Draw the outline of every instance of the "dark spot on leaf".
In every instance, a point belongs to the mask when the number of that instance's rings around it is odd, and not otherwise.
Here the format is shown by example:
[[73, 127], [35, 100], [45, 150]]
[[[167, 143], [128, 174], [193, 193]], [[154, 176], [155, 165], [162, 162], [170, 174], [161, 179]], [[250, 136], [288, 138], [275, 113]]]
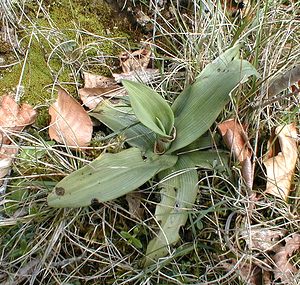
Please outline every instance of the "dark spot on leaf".
[[146, 161], [148, 157], [146, 155], [142, 155], [142, 159], [145, 161]]
[[65, 193], [65, 189], [62, 187], [56, 187], [55, 190], [56, 195], [61, 196], [63, 196]]
[[99, 200], [95, 198], [94, 198], [91, 200], [91, 204], [92, 206], [100, 204]]
[[176, 187], [173, 188], [175, 192], [176, 194], [178, 190]]
[[218, 67], [217, 72], [221, 72], [221, 69], [219, 68]]
[[245, 3], [241, 2], [239, 2], [238, 5], [238, 9], [243, 9], [245, 7]]

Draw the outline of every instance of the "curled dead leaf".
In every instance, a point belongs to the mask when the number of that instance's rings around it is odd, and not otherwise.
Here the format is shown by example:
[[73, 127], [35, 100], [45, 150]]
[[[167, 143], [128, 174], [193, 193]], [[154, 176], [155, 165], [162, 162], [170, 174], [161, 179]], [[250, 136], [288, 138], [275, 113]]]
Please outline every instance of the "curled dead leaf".
[[[9, 172], [11, 167], [12, 162], [14, 158], [18, 152], [18, 147], [13, 145], [2, 145], [0, 149], [0, 178], [2, 178], [6, 176]], [[2, 183], [2, 181], [0, 181], [0, 186]]]
[[108, 87], [104, 88], [99, 87], [93, 88], [85, 88], [79, 89], [79, 91], [80, 97], [84, 105], [90, 109], [95, 109], [98, 104], [102, 101], [103, 101], [103, 97], [107, 97], [112, 98], [121, 96], [125, 96], [127, 94], [124, 88], [122, 88], [117, 85], [117, 86]]
[[262, 275], [262, 271], [260, 267], [251, 262], [250, 263], [244, 262], [239, 262], [239, 263], [235, 260], [230, 258], [229, 262], [223, 262], [222, 265], [226, 270], [230, 272], [230, 271], [234, 270], [247, 285], [260, 285], [261, 283]]
[[113, 76], [115, 79], [117, 83], [121, 83], [123, 79], [124, 80], [131, 80], [131, 81], [147, 83], [154, 81], [160, 74], [158, 69], [153, 69], [147, 68], [147, 69], [135, 71], [131, 71], [127, 73], [123, 73], [119, 74], [114, 73]]
[[24, 127], [31, 124], [35, 121], [37, 114], [35, 110], [28, 104], [23, 104], [19, 106], [15, 101], [11, 95], [5, 95], [0, 98], [0, 134], [2, 137], [1, 143], [6, 144], [10, 144], [12, 140], [8, 137], [12, 133], [20, 132]]
[[245, 241], [247, 245], [250, 250], [258, 250], [266, 252], [269, 251], [273, 250], [274, 252], [279, 245], [278, 243], [282, 237], [286, 234], [286, 231], [281, 229], [279, 230], [268, 229], [260, 227], [258, 228], [254, 228], [247, 230], [245, 230], [241, 231], [241, 236]]
[[284, 247], [283, 245], [276, 253], [273, 257], [274, 262], [276, 267], [274, 271], [274, 277], [275, 281], [280, 279], [282, 283], [280, 284], [291, 284], [291, 283], [294, 279], [294, 274], [298, 272], [298, 270], [289, 260], [295, 251], [298, 251], [300, 247], [300, 234], [294, 234], [285, 239], [286, 243]]
[[116, 85], [116, 83], [114, 79], [100, 75], [98, 75], [86, 72], [83, 72], [84, 82], [84, 88], [98, 88], [96, 87], [108, 88]]
[[141, 193], [134, 191], [136, 192], [129, 193], [126, 195], [126, 199], [128, 203], [129, 211], [132, 217], [135, 218], [142, 219], [144, 215], [144, 208], [141, 207], [142, 202], [141, 204], [142, 197]]
[[[297, 142], [296, 144], [297, 136], [297, 129], [294, 123], [288, 125], [282, 126], [278, 126], [275, 130], [276, 139], [278, 139], [280, 147], [280, 150], [276, 156], [271, 150], [269, 153], [267, 159], [263, 162], [266, 168], [267, 176], [267, 183], [265, 192], [281, 198], [286, 200], [289, 194], [291, 188], [292, 182], [293, 177], [298, 155]], [[275, 143], [272, 141], [268, 143], [271, 146]]]
[[120, 64], [124, 73], [128, 73], [131, 71], [136, 71], [142, 69], [146, 69], [150, 61], [150, 58], [152, 53], [150, 49], [144, 48], [133, 52], [122, 52], [119, 56]]
[[49, 129], [49, 134], [50, 138], [55, 140], [58, 142], [66, 144], [68, 146], [84, 147], [89, 144], [92, 136], [92, 122], [89, 116], [82, 106], [67, 93], [67, 92], [60, 88], [58, 91], [58, 98], [54, 104], [50, 106], [49, 111], [51, 118]]
[[90, 73], [84, 72], [84, 88], [79, 89], [79, 94], [82, 101], [84, 105], [90, 109], [94, 109], [103, 99], [102, 97], [107, 97], [112, 98], [118, 96], [123, 96], [127, 94], [124, 88], [122, 88], [118, 85], [114, 79], [99, 75], [92, 74]]
[[253, 184], [253, 172], [251, 160], [252, 153], [251, 149], [247, 145], [249, 140], [243, 126], [238, 122], [234, 119], [230, 119], [218, 124], [218, 128], [223, 138], [226, 145], [231, 151], [236, 159], [241, 163], [242, 169], [242, 175], [247, 186], [251, 189]]
[[298, 82], [300, 79], [300, 65], [295, 66], [289, 70], [277, 76], [271, 83], [269, 88], [268, 89], [268, 96], [271, 97], [276, 95], [286, 89], [290, 87], [294, 84]]

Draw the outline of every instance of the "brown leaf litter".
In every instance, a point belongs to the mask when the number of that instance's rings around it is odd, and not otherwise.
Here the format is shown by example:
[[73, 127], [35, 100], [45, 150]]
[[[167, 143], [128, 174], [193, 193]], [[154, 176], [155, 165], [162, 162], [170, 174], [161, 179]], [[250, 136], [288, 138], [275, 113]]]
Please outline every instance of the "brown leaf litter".
[[58, 97], [55, 103], [50, 106], [49, 111], [51, 118], [49, 129], [49, 134], [50, 138], [55, 140], [68, 146], [80, 147], [84, 147], [88, 146], [91, 140], [92, 136], [93, 127], [92, 122], [89, 116], [82, 106], [74, 99], [64, 90], [60, 88], [58, 91]]
[[223, 138], [226, 145], [231, 151], [234, 157], [241, 163], [242, 169], [242, 175], [246, 184], [250, 190], [252, 189], [253, 183], [253, 175], [252, 164], [251, 160], [252, 152], [248, 145], [249, 140], [246, 132], [244, 128], [237, 120], [233, 119], [229, 119], [219, 124], [218, 123], [218, 128]]
[[[282, 198], [283, 200], [287, 200], [292, 184], [295, 169], [298, 155], [297, 140], [297, 132], [296, 125], [292, 123], [293, 124], [284, 125], [276, 127], [275, 132], [275, 136], [270, 139], [269, 144], [269, 150], [268, 154], [267, 159], [263, 162], [266, 168], [267, 176], [267, 180], [266, 193]], [[279, 150], [274, 149], [276, 145], [276, 139], [279, 143]]]

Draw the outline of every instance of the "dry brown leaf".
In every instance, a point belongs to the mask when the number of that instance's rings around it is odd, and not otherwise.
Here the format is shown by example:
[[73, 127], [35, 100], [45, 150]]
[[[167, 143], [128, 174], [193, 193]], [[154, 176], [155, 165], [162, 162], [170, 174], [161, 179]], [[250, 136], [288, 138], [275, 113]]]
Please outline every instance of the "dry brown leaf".
[[146, 69], [150, 61], [151, 54], [152, 54], [151, 50], [147, 49], [148, 48], [144, 48], [133, 52], [122, 52], [119, 56], [120, 64], [124, 73], [128, 73], [131, 71], [143, 70]]
[[297, 83], [300, 79], [300, 65], [296, 65], [291, 69], [282, 74], [279, 75], [272, 81], [268, 90], [268, 96], [271, 97], [276, 95], [286, 89], [290, 87], [294, 84]]
[[116, 83], [114, 79], [113, 78], [109, 78], [101, 75], [98, 75], [86, 72], [83, 72], [84, 80], [84, 88], [94, 88], [101, 87], [106, 88], [111, 87], [116, 85]]
[[37, 114], [35, 110], [28, 104], [23, 104], [20, 106], [16, 103], [12, 96], [8, 95], [5, 95], [0, 98], [0, 127], [1, 129], [0, 134], [2, 137], [1, 144], [9, 144], [12, 142], [8, 136], [11, 132], [19, 132], [26, 126], [31, 124], [35, 121]]
[[260, 250], [265, 252], [270, 251], [274, 251], [280, 246], [278, 243], [282, 237], [286, 234], [286, 230], [276, 230], [260, 228], [257, 228], [253, 229], [245, 230], [241, 231], [241, 236], [245, 241], [247, 245], [250, 250]]
[[92, 122], [89, 116], [82, 106], [67, 93], [67, 92], [60, 88], [58, 91], [58, 97], [56, 101], [49, 109], [49, 113], [51, 117], [51, 120], [49, 128], [49, 134], [50, 138], [55, 140], [58, 142], [63, 143], [69, 146], [83, 147], [87, 146], [90, 142], [92, 135]]
[[281, 279], [282, 284], [291, 284], [290, 282], [295, 279], [294, 278], [294, 274], [298, 272], [298, 270], [289, 260], [295, 251], [299, 250], [300, 246], [300, 234], [294, 234], [290, 237], [285, 238], [286, 243], [285, 246], [281, 247], [278, 251], [274, 256], [273, 259], [276, 266], [276, 267], [274, 271], [274, 279], [276, 280]]
[[85, 88], [79, 89], [79, 94], [82, 101], [85, 106], [92, 110], [93, 109], [102, 101], [103, 101], [103, 97], [107, 97], [112, 98], [119, 96], [124, 96], [127, 94], [124, 88], [121, 88], [117, 85], [115, 86], [103, 88], [102, 87], [90, 88]]
[[122, 96], [126, 95], [125, 89], [119, 86], [114, 79], [99, 75], [92, 74], [90, 73], [84, 72], [84, 81], [85, 83], [84, 88], [79, 89], [79, 94], [84, 105], [90, 109], [94, 109], [103, 99], [103, 96], [111, 98], [117, 96]]
[[218, 128], [223, 138], [226, 145], [231, 151], [236, 159], [241, 163], [242, 167], [242, 174], [244, 179], [247, 186], [251, 189], [253, 184], [253, 173], [251, 159], [252, 153], [250, 149], [247, 145], [249, 140], [243, 126], [233, 119], [230, 119], [218, 124]]
[[237, 261], [231, 258], [230, 262], [222, 263], [222, 265], [227, 271], [231, 271], [234, 270], [247, 285], [259, 285], [261, 284], [260, 280], [262, 279], [262, 272], [261, 268], [253, 263], [247, 263], [245, 262], [237, 264]]
[[113, 76], [114, 77], [116, 82], [120, 84], [122, 80], [131, 80], [131, 81], [147, 83], [154, 81], [159, 75], [160, 74], [158, 69], [154, 69], [148, 68], [147, 69], [141, 70], [131, 71], [127, 73], [123, 73], [119, 74], [114, 73]]
[[[294, 123], [288, 125], [282, 126], [278, 126], [275, 130], [275, 134], [279, 142], [280, 148], [280, 152], [276, 155], [271, 151], [269, 154], [269, 158], [264, 161], [267, 173], [267, 183], [265, 192], [281, 198], [286, 200], [289, 194], [292, 183], [295, 168], [297, 160], [298, 152], [296, 140], [297, 140], [297, 129]], [[274, 142], [270, 142], [271, 146]]]
[[[18, 147], [17, 146], [3, 145], [2, 145], [0, 149], [0, 179], [4, 177], [9, 173], [11, 166], [12, 162], [18, 151]], [[2, 181], [0, 181], [0, 185], [2, 185]]]
[[141, 207], [141, 201], [142, 197], [141, 193], [137, 192], [133, 192], [126, 195], [126, 199], [128, 203], [129, 209], [129, 211], [132, 217], [135, 218], [142, 219], [144, 215], [144, 208]]

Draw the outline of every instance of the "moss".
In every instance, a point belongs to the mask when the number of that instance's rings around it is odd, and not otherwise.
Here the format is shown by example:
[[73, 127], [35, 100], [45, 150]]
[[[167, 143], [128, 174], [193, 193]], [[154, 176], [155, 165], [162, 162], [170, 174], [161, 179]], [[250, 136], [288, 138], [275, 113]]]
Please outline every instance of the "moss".
[[[110, 70], [105, 66], [109, 65], [112, 66], [117, 64], [114, 60], [109, 60], [104, 63], [89, 64], [90, 60], [101, 54], [108, 56], [116, 56], [120, 51], [119, 45], [114, 42], [116, 37], [119, 43], [128, 43], [129, 37], [133, 43], [135, 37], [134, 32], [130, 30], [130, 25], [122, 15], [118, 15], [104, 1], [66, 0], [56, 1], [44, 1], [47, 6], [47, 12], [36, 17], [37, 5], [34, 1], [27, 3], [26, 10], [27, 14], [35, 24], [36, 30], [34, 32], [36, 36], [29, 47], [27, 60], [9, 69], [1, 70], [0, 89], [2, 94], [14, 91], [19, 82], [21, 75], [22, 77], [21, 85], [23, 85], [25, 93], [22, 97], [22, 101], [25, 101], [34, 106], [44, 105], [47, 104], [51, 98], [51, 93], [47, 89], [52, 86], [54, 82], [78, 82], [80, 75], [77, 71], [81, 66], [82, 62], [86, 62], [84, 68], [90, 71], [100, 73], [106, 75], [110, 75]], [[43, 127], [47, 125], [49, 121], [49, 116], [46, 107], [39, 108], [39, 115], [36, 123], [37, 127]], [[23, 37], [22, 44], [23, 49], [26, 50], [29, 42], [28, 31], [32, 30], [32, 23], [24, 21], [23, 25], [29, 27], [20, 34], [20, 38]], [[94, 49], [87, 49], [85, 45], [98, 41]], [[76, 89], [76, 84], [71, 84], [68, 90], [75, 93]], [[71, 78], [70, 73], [77, 73], [77, 78]], [[51, 55], [49, 63], [51, 69], [47, 64], [48, 56]], [[24, 72], [22, 73], [23, 64], [25, 64]], [[79, 31], [87, 31], [87, 33], [77, 32]], [[50, 26], [49, 16], [51, 20]]]

